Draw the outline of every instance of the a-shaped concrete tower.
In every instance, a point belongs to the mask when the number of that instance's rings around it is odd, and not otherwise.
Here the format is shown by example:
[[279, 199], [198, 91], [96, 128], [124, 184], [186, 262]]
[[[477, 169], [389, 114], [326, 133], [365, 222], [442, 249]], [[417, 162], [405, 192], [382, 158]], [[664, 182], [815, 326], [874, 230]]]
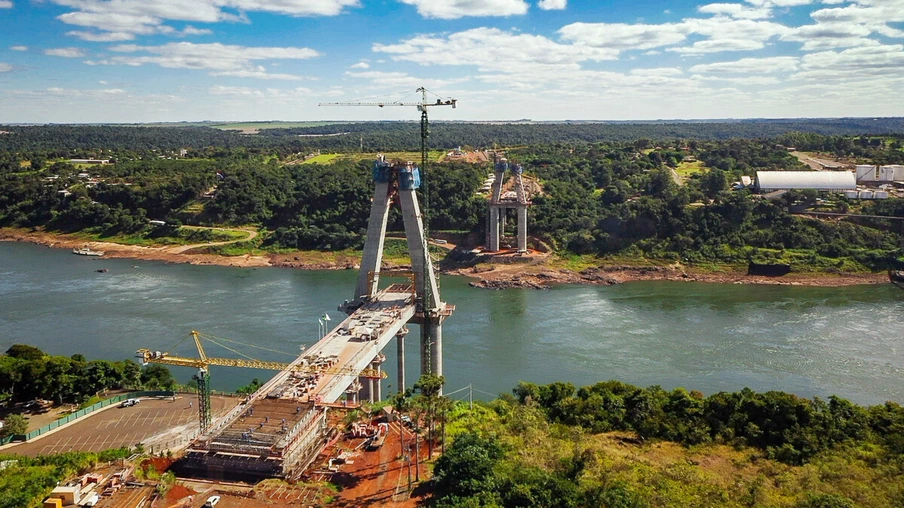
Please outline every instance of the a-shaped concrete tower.
[[[443, 372], [442, 351], [442, 322], [454, 311], [454, 307], [441, 301], [436, 277], [429, 253], [425, 230], [416, 192], [421, 183], [419, 168], [413, 163], [391, 163], [381, 156], [374, 164], [373, 171], [375, 190], [367, 230], [363, 255], [354, 298], [340, 307], [343, 312], [350, 313], [373, 299], [379, 290], [380, 272], [390, 205], [397, 200], [401, 209], [414, 280], [414, 289], [417, 311], [411, 322], [421, 325], [422, 330], [420, 347], [421, 359], [421, 373], [431, 373], [441, 376]], [[405, 390], [404, 364], [404, 333], [398, 334], [399, 391]], [[365, 390], [371, 398], [379, 395], [379, 386], [372, 386], [368, 391], [365, 383]]]

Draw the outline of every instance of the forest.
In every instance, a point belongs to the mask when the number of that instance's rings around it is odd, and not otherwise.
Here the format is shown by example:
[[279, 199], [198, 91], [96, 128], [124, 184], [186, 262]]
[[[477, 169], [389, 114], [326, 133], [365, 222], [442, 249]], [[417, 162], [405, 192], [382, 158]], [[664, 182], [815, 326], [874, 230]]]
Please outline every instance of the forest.
[[[194, 153], [209, 151], [211, 147], [226, 149], [244, 148], [254, 151], [293, 153], [307, 153], [317, 149], [340, 152], [357, 151], [362, 143], [367, 151], [392, 151], [415, 150], [419, 148], [419, 124], [412, 122], [331, 123], [312, 127], [262, 129], [258, 135], [244, 135], [236, 131], [222, 130], [207, 126], [172, 124], [164, 126], [116, 125], [0, 125], [0, 153], [43, 152], [50, 157], [70, 157], [75, 158], [102, 150], [115, 152], [189, 149]], [[479, 148], [557, 143], [625, 142], [640, 139], [687, 139], [724, 140], [733, 138], [766, 139], [793, 132], [803, 132], [827, 136], [885, 135], [904, 132], [904, 118], [840, 118], [836, 119], [766, 119], [756, 120], [664, 122], [484, 123], [454, 122], [432, 122], [430, 130], [431, 145], [448, 149], [461, 145]]]
[[130, 360], [114, 362], [103, 360], [87, 360], [81, 353], [70, 357], [49, 355], [34, 346], [14, 344], [0, 358], [0, 402], [14, 402], [41, 399], [51, 400], [58, 404], [66, 402], [81, 404], [98, 393], [110, 389], [131, 389], [172, 390], [177, 384], [165, 366], [155, 364], [144, 367]]
[[[820, 131], [876, 131], [900, 128], [901, 119], [658, 124], [436, 124], [430, 140], [436, 146], [454, 147], [469, 141], [480, 147], [506, 139], [506, 156], [523, 164], [527, 175], [537, 179], [544, 191], [532, 201], [529, 232], [561, 256], [587, 255], [619, 261], [642, 258], [668, 263], [745, 265], [749, 262], [786, 263], [798, 271], [844, 272], [881, 271], [896, 263], [901, 254], [894, 224], [885, 220], [825, 221], [791, 214], [792, 207], [823, 200], [816, 192], [790, 192], [777, 201], [764, 200], [730, 185], [760, 170], [799, 170], [805, 167], [788, 151], [787, 146], [872, 164], [903, 163], [902, 135], [840, 135], [786, 130], [805, 127]], [[371, 195], [370, 160], [346, 155], [326, 164], [298, 164], [298, 154], [316, 150], [315, 143], [339, 143], [339, 136], [301, 138], [271, 129], [252, 136], [199, 127], [11, 126], [11, 133], [0, 135], [0, 226], [89, 233], [104, 238], [130, 237], [162, 242], [188, 241], [180, 225], [254, 226], [264, 232], [250, 249], [339, 250], [361, 248]], [[483, 237], [487, 196], [476, 193], [491, 167], [449, 160], [427, 167], [421, 195], [431, 231], [453, 231]], [[380, 150], [411, 148], [417, 140], [413, 125], [394, 123], [390, 125], [340, 124], [303, 128], [323, 133], [341, 129], [379, 137]], [[900, 217], [904, 210], [897, 199], [864, 203], [826, 196], [828, 211], [852, 211]], [[611, 128], [635, 135], [673, 127], [695, 131], [697, 138], [635, 137], [628, 141], [599, 141]], [[107, 158], [112, 163], [99, 165], [72, 164], [64, 157]], [[721, 137], [728, 136], [782, 131], [773, 138]], [[390, 230], [402, 229], [397, 211], [390, 216]]]
[[764, 506], [796, 508], [897, 507], [904, 500], [904, 408], [895, 403], [863, 408], [841, 398], [807, 399], [781, 392], [756, 393], [748, 389], [733, 393], [717, 393], [709, 396], [679, 388], [668, 392], [659, 387], [639, 388], [614, 380], [577, 389], [569, 383], [538, 385], [522, 382], [509, 394], [470, 410], [462, 403], [447, 415], [446, 432], [455, 439], [435, 464], [433, 507], [565, 507], [598, 506], [625, 508], [653, 507]]

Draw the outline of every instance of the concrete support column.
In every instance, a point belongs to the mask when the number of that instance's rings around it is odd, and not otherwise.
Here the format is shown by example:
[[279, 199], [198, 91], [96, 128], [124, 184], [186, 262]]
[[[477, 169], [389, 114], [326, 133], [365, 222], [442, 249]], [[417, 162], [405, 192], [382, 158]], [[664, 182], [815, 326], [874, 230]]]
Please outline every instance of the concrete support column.
[[518, 217], [517, 222], [517, 233], [518, 252], [527, 252], [527, 206], [521, 206], [517, 208]]
[[499, 207], [490, 206], [489, 231], [489, 239], [488, 250], [492, 252], [496, 252], [500, 250], [500, 232]]
[[[378, 378], [372, 380], [372, 402], [374, 402], [382, 400], [382, 390], [381, 388], [382, 378], [378, 377]], [[377, 374], [381, 373], [381, 363], [375, 363], [371, 366], [376, 370]]]
[[364, 401], [368, 401], [372, 402], [371, 380], [367, 378], [361, 377], [358, 380], [360, 385], [359, 398], [362, 402]]
[[[420, 373], [423, 374], [430, 372], [431, 364], [430, 358], [431, 356], [430, 346], [428, 337], [425, 342], [423, 333], [421, 334], [420, 355], [420, 361], [421, 365], [420, 369]], [[421, 324], [422, 327], [428, 325]]]
[[442, 341], [442, 324], [439, 322], [432, 322], [430, 325], [430, 334], [433, 343], [430, 346], [430, 372], [438, 376], [443, 376]]
[[405, 334], [399, 333], [396, 337], [397, 348], [398, 384], [398, 392], [403, 393], [406, 387], [405, 370], [405, 347], [404, 343], [405, 339]]

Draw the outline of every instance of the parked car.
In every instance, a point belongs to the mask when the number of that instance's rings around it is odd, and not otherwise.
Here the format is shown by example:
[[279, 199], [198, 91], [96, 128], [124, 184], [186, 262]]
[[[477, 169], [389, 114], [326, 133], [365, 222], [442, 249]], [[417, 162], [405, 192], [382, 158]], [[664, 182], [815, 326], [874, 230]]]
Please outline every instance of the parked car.
[[203, 508], [212, 508], [216, 506], [219, 502], [220, 500], [220, 496], [216, 495], [207, 499], [207, 500], [203, 506]]
[[136, 405], [141, 401], [138, 399], [131, 398], [122, 402], [119, 407], [123, 408], [132, 406]]

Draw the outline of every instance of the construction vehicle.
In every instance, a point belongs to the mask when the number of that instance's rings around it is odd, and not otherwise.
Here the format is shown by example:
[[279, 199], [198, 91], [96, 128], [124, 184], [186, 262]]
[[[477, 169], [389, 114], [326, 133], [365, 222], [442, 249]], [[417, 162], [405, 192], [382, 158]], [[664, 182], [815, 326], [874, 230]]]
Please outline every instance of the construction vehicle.
[[[211, 417], [210, 392], [211, 394], [209, 367], [213, 365], [231, 367], [238, 367], [281, 371], [288, 370], [309, 374], [349, 375], [354, 377], [375, 378], [387, 378], [387, 374], [381, 370], [371, 369], [358, 370], [321, 363], [310, 364], [305, 361], [298, 363], [290, 363], [256, 360], [218, 341], [223, 341], [242, 344], [236, 341], [205, 335], [193, 330], [190, 334], [198, 351], [199, 357], [193, 358], [174, 356], [167, 352], [155, 351], [144, 348], [136, 350], [136, 357], [141, 360], [142, 365], [153, 363], [198, 368], [198, 372], [193, 378], [198, 382], [198, 397], [199, 425], [202, 433], [211, 425]], [[202, 336], [207, 340], [247, 358], [244, 359], [233, 359], [208, 357], [201, 342]], [[259, 346], [241, 344], [245, 346], [266, 349]]]

